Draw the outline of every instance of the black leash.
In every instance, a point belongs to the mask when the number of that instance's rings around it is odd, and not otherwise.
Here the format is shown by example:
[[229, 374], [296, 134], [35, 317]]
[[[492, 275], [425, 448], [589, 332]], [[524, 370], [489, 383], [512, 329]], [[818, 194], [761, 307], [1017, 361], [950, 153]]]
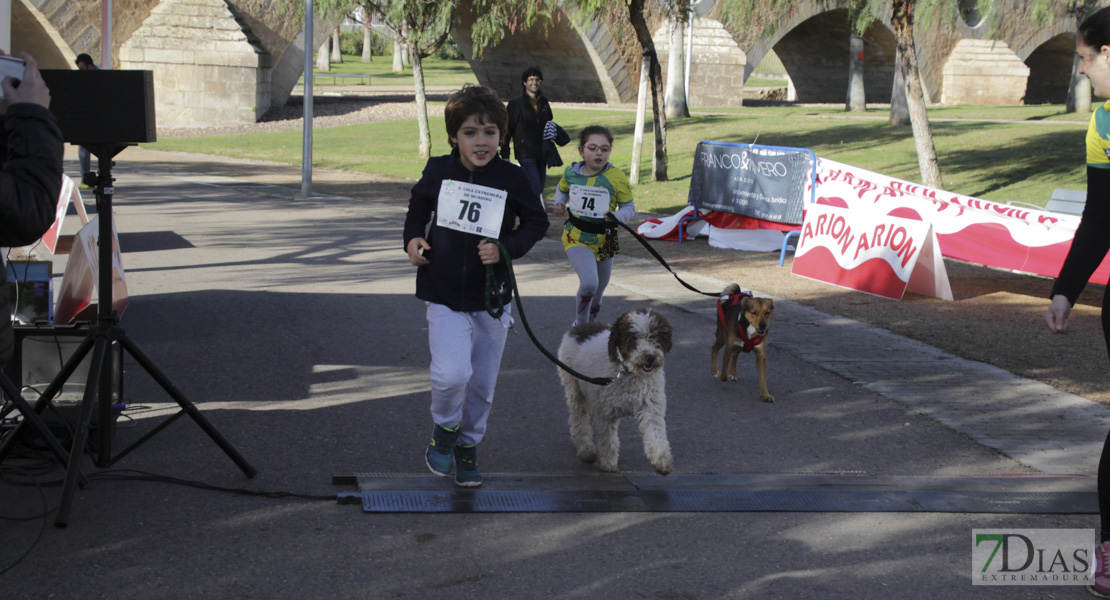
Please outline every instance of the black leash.
[[[489, 241], [498, 245], [501, 254], [501, 258], [506, 264], [509, 282], [512, 288], [521, 322], [534, 345], [546, 356], [559, 367], [573, 376], [589, 383], [604, 386], [612, 382], [615, 378], [593, 378], [577, 372], [561, 361], [541, 344], [531, 329], [526, 318], [508, 250], [499, 240], [489, 239]], [[501, 286], [495, 275], [493, 265], [486, 265], [486, 290], [485, 299], [487, 311], [493, 318], [500, 319], [504, 311], [504, 305], [499, 290]]]
[[[606, 385], [612, 382], [614, 378], [592, 378], [577, 372], [562, 362], [542, 345], [532, 331], [525, 316], [510, 257], [507, 248], [498, 240], [486, 238], [491, 242], [497, 244], [500, 250], [501, 258], [506, 264], [508, 277], [514, 296], [522, 324], [535, 346], [556, 365], [575, 377], [584, 381], [598, 385]], [[500, 319], [504, 312], [504, 303], [499, 292], [501, 285], [497, 279], [492, 265], [486, 265], [486, 288], [485, 301], [488, 314], [495, 319]], [[616, 222], [631, 234], [638, 241], [686, 288], [696, 293], [717, 298], [722, 292], [705, 292], [697, 289], [680, 278], [665, 260], [641, 235], [624, 223]]]
[[713, 297], [721, 297], [721, 291], [711, 292], [707, 292], [697, 289], [680, 278], [660, 254], [640, 235], [633, 229], [624, 223], [617, 221], [618, 224], [626, 230], [646, 248], [653, 257], [663, 266], [686, 288], [696, 293]]

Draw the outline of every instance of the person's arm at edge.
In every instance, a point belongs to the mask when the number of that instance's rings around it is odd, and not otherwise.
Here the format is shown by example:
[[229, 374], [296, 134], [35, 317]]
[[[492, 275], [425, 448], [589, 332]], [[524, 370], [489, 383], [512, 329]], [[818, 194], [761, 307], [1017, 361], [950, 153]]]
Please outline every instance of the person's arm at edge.
[[63, 147], [62, 133], [54, 116], [47, 108], [50, 101], [49, 90], [41, 78], [34, 59], [26, 54], [22, 54], [26, 64], [23, 84], [18, 88], [13, 87], [8, 77], [0, 85], [5, 94], [3, 122], [0, 135], [0, 154], [4, 161], [0, 174], [0, 237], [6, 245], [23, 245], [33, 243], [54, 223], [63, 177]]
[[1052, 301], [1045, 318], [1050, 330], [1061, 333], [1066, 331], [1070, 310], [1086, 285], [1091, 276], [1101, 263], [1110, 249], [1110, 235], [1105, 234], [1110, 224], [1110, 169], [1087, 166], [1088, 196], [1080, 223], [1077, 229], [1067, 256], [1049, 295]]

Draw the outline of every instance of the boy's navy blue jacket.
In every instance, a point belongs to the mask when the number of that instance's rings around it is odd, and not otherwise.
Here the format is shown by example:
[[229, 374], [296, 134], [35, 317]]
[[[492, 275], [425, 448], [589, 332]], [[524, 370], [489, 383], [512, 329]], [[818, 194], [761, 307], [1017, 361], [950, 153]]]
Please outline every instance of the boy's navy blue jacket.
[[[477, 248], [483, 237], [434, 225], [434, 215], [442, 181], [450, 179], [507, 191], [506, 207], [499, 237], [513, 260], [522, 257], [546, 234], [549, 221], [541, 200], [535, 193], [521, 168], [495, 156], [486, 166], [471, 172], [463, 166], [456, 151], [450, 155], [431, 158], [426, 165], [421, 178], [412, 189], [404, 227], [404, 249], [413, 238], [425, 237], [432, 249], [426, 254], [430, 264], [418, 268], [416, 282], [416, 296], [423, 300], [445, 305], [454, 311], [475, 312], [486, 310], [485, 296], [486, 268], [480, 261]], [[512, 297], [511, 288], [508, 284], [505, 263], [504, 259], [494, 265], [498, 280], [504, 284], [501, 289], [503, 302], [508, 305]]]

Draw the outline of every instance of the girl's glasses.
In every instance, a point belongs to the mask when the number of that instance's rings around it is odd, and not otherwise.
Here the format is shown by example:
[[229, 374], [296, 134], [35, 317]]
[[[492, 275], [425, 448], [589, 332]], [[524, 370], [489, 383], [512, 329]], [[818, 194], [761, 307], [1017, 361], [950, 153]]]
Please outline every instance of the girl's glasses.
[[591, 152], [596, 152], [600, 151], [604, 153], [607, 153], [611, 151], [611, 146], [606, 146], [588, 145], [584, 148]]

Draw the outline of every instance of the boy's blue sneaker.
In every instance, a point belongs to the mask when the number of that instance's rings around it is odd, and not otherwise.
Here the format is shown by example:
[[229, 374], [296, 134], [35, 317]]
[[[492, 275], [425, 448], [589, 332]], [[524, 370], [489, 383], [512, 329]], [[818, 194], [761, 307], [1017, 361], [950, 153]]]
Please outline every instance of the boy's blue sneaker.
[[454, 449], [454, 459], [456, 467], [455, 481], [457, 485], [465, 487], [476, 487], [482, 485], [482, 476], [476, 461], [476, 446], [472, 445], [467, 446], [461, 445], [456, 445]]
[[436, 424], [433, 431], [431, 442], [426, 452], [426, 464], [433, 473], [439, 476], [449, 476], [455, 465], [455, 459], [452, 452], [459, 434], [459, 425], [450, 430]]

